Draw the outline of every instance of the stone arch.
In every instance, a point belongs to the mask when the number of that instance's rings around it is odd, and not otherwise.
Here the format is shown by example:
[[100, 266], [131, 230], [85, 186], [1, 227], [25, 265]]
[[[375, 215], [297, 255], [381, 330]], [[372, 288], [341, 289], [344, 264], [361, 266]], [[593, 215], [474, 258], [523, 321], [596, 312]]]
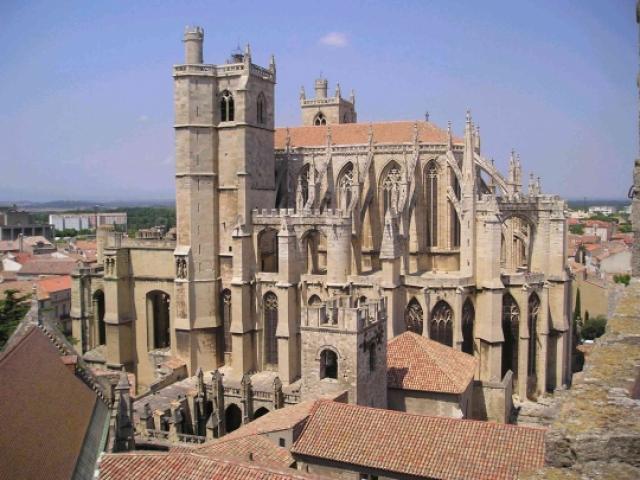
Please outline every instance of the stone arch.
[[227, 289], [223, 289], [220, 296], [221, 308], [223, 324], [223, 352], [228, 353], [232, 352], [231, 322], [232, 318], [231, 290]]
[[429, 337], [433, 340], [451, 347], [453, 346], [453, 311], [450, 305], [445, 300], [441, 300], [437, 302], [432, 311], [429, 326]]
[[422, 307], [418, 301], [414, 296], [409, 302], [405, 310], [404, 318], [406, 330], [422, 335], [423, 333], [424, 320], [423, 319], [423, 311]]
[[462, 351], [471, 355], [474, 355], [474, 333], [475, 309], [470, 298], [467, 298], [463, 304], [462, 313], [462, 336], [463, 340], [462, 345]]
[[300, 168], [297, 179], [296, 186], [296, 208], [301, 209], [305, 207], [309, 199], [309, 175], [311, 171], [311, 164], [307, 163]]
[[260, 232], [257, 239], [258, 247], [258, 255], [260, 271], [265, 272], [278, 272], [278, 245], [277, 232], [274, 228], [267, 227]]
[[265, 407], [260, 407], [254, 412], [253, 417], [254, 420], [260, 417], [269, 413], [271, 411]]
[[309, 229], [302, 235], [300, 244], [302, 248], [303, 273], [318, 274], [322, 274], [326, 273], [327, 261], [327, 239], [323, 232], [317, 229]]
[[147, 293], [146, 297], [147, 313], [148, 350], [152, 350], [166, 348], [170, 347], [170, 295], [164, 291], [158, 290], [154, 290]]
[[308, 299], [307, 305], [313, 307], [318, 307], [322, 305], [322, 300], [318, 295], [314, 294]]
[[106, 345], [106, 326], [104, 321], [105, 313], [105, 298], [103, 289], [98, 289], [93, 293], [94, 316], [96, 332], [97, 345]]
[[520, 212], [510, 212], [505, 215], [501, 216], [502, 222], [502, 239], [501, 250], [504, 250], [504, 268], [510, 271], [530, 271], [531, 267], [531, 262], [536, 231], [536, 224], [534, 219], [530, 216]]
[[399, 200], [400, 200], [402, 177], [402, 169], [398, 163], [394, 160], [390, 160], [384, 168], [378, 180], [378, 199], [380, 207], [381, 220], [384, 225], [384, 216], [389, 209], [393, 213], [397, 213]]
[[338, 379], [338, 357], [337, 353], [333, 350], [329, 348], [324, 348], [320, 353], [320, 370], [319, 374], [321, 379], [327, 378]]
[[518, 350], [519, 334], [520, 308], [514, 297], [509, 293], [504, 293], [502, 303], [502, 327], [504, 339], [502, 350], [502, 377], [510, 370], [513, 372], [514, 385], [517, 385], [518, 367]]
[[337, 178], [336, 187], [337, 197], [336, 208], [342, 210], [343, 213], [348, 211], [352, 201], [352, 193], [354, 166], [352, 162], [347, 162], [342, 168]]
[[225, 412], [225, 430], [227, 434], [239, 428], [242, 424], [242, 417], [243, 417], [241, 409], [234, 403], [232, 403], [226, 407]]
[[221, 122], [234, 121], [235, 114], [235, 110], [234, 99], [232, 93], [228, 90], [224, 90], [219, 94], [220, 120]]
[[278, 316], [278, 299], [275, 293], [269, 291], [263, 296], [264, 332], [264, 338], [265, 364], [274, 366], [278, 366], [278, 345], [277, 338]]

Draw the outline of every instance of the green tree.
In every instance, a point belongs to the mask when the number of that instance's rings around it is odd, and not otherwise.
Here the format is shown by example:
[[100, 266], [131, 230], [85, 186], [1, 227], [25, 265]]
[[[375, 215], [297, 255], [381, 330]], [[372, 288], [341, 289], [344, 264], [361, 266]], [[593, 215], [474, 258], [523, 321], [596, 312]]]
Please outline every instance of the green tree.
[[20, 293], [16, 290], [6, 290], [4, 299], [0, 300], [0, 349], [2, 349], [17, 326], [29, 310], [30, 306], [27, 301], [31, 295], [19, 296], [16, 294]]
[[579, 287], [577, 290], [574, 310], [573, 317], [574, 322], [579, 323], [581, 323], [581, 293]]
[[581, 335], [583, 340], [593, 340], [603, 335], [605, 331], [607, 320], [602, 314], [584, 321], [584, 325], [581, 331]]
[[569, 228], [571, 234], [579, 235], [583, 235], [584, 233], [584, 226], [581, 224], [573, 224], [575, 225], [570, 225]]
[[625, 284], [623, 285], [628, 286], [631, 278], [629, 274], [617, 274], [613, 276], [613, 281], [616, 283]]
[[618, 227], [618, 231], [621, 233], [630, 233], [632, 232], [632, 228], [631, 224], [630, 224], [626, 223], [628, 224], [623, 224]]

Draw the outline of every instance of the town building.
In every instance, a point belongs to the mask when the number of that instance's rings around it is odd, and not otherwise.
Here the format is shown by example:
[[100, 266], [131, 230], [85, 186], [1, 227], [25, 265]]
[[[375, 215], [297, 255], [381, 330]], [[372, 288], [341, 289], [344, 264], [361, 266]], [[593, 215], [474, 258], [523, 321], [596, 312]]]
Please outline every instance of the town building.
[[73, 229], [78, 231], [85, 230], [95, 230], [98, 226], [105, 225], [110, 225], [118, 227], [122, 230], [126, 231], [127, 225], [127, 212], [92, 212], [90, 213], [54, 213], [49, 215], [49, 222], [55, 229], [60, 231]]
[[35, 222], [30, 212], [18, 210], [16, 206], [11, 207], [0, 207], [0, 241], [12, 240], [16, 240], [20, 235], [25, 236], [40, 236], [52, 240], [54, 235], [53, 232], [53, 226], [49, 224], [40, 224]]
[[218, 66], [203, 63], [204, 30], [195, 26], [184, 31], [185, 63], [174, 66], [176, 158], [176, 237], [131, 239], [103, 226], [97, 229], [97, 267], [81, 268], [73, 274], [72, 320], [74, 337], [82, 340], [82, 351], [96, 362], [135, 373], [138, 394], [165, 388], [177, 380], [196, 382], [199, 368], [208, 373], [211, 394], [235, 412], [216, 412], [218, 435], [230, 430], [222, 419], [241, 417], [243, 423], [254, 419], [259, 408], [241, 408], [232, 404], [258, 405], [268, 410], [347, 390], [349, 403], [387, 408], [387, 342], [408, 330], [476, 358], [472, 402], [481, 402], [501, 384], [504, 405], [511, 391], [522, 400], [533, 399], [568, 383], [570, 376], [570, 279], [567, 269], [566, 203], [557, 196], [542, 193], [540, 180], [532, 178], [523, 190], [520, 157], [513, 152], [506, 177], [481, 152], [481, 137], [468, 112], [462, 138], [427, 121], [357, 123], [355, 96], [343, 100], [339, 87], [330, 98], [326, 78], [316, 82], [315, 99], [300, 93], [303, 126], [275, 128], [274, 109], [276, 66], [273, 56], [267, 68], [255, 64], [249, 47]]

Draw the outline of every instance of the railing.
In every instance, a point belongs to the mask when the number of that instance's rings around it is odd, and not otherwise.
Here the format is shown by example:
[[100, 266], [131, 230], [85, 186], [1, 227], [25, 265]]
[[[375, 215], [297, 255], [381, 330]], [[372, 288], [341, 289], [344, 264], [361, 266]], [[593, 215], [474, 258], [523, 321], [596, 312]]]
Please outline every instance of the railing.
[[152, 429], [148, 429], [146, 430], [147, 434], [147, 437], [157, 439], [164, 440], [168, 440], [170, 433], [169, 431]]
[[224, 387], [224, 394], [227, 395], [236, 396], [240, 396], [241, 394], [241, 390], [238, 388], [228, 387]]
[[254, 391], [253, 393], [253, 397], [254, 399], [267, 400], [271, 401], [273, 396], [274, 395], [270, 392], [264, 391]]
[[291, 404], [295, 404], [300, 403], [301, 399], [300, 394], [295, 394], [291, 393], [293, 394], [284, 394], [283, 397], [284, 403]]
[[205, 442], [207, 437], [203, 436], [193, 435], [188, 434], [178, 433], [177, 435], [178, 441], [186, 443], [193, 443], [200, 444]]

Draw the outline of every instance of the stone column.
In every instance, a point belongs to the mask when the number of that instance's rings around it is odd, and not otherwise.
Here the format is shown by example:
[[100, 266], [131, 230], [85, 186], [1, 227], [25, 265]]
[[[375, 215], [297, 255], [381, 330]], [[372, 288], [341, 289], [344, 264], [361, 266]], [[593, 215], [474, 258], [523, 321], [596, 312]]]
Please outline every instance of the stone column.
[[536, 358], [536, 393], [539, 395], [545, 395], [547, 387], [547, 370], [549, 327], [549, 318], [548, 314], [549, 310], [549, 287], [545, 285], [540, 295], [540, 307], [538, 315], [537, 330], [537, 338], [538, 346]]
[[278, 321], [276, 334], [278, 349], [278, 376], [287, 383], [292, 382], [299, 374], [300, 369], [298, 340], [299, 328], [298, 324], [299, 314], [297, 286], [299, 282], [299, 270], [297, 254], [297, 239], [292, 227], [283, 218], [283, 223], [278, 235], [278, 281], [276, 285], [278, 300]]
[[518, 370], [516, 391], [521, 401], [525, 401], [527, 397], [528, 367], [529, 347], [529, 336], [530, 334], [528, 326], [529, 309], [528, 308], [528, 297], [529, 293], [528, 288], [523, 287], [517, 296], [514, 295], [519, 305], [520, 311], [518, 349]]
[[[327, 234], [327, 284], [331, 286], [339, 286], [341, 287], [347, 283], [347, 278], [350, 273], [351, 261], [351, 227], [349, 223], [334, 223], [325, 230]], [[344, 220], [340, 217], [336, 217], [336, 222], [341, 222]]]

